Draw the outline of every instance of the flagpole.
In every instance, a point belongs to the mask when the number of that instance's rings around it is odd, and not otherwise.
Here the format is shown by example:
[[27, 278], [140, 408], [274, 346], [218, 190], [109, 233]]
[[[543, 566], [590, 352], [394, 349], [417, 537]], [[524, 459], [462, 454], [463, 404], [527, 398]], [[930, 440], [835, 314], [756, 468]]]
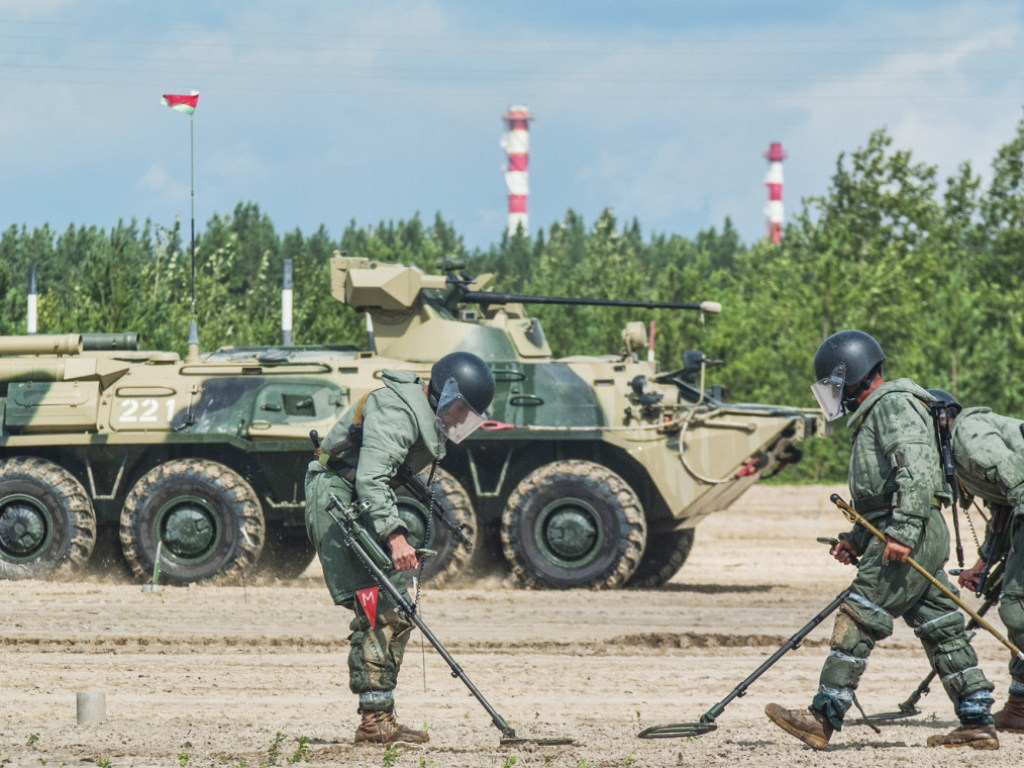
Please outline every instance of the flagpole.
[[194, 204], [194, 112], [190, 116], [190, 171], [191, 241], [190, 245], [191, 279], [191, 303], [188, 345], [188, 357], [191, 362], [199, 361], [199, 346], [196, 306], [195, 273], [195, 227]]

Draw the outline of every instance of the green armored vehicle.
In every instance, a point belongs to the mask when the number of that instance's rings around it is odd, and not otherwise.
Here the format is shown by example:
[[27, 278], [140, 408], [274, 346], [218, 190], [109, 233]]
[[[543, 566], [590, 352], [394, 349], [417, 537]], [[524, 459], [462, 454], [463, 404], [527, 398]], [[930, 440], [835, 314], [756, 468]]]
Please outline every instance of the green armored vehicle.
[[[94, 549], [120, 551], [136, 576], [147, 579], [159, 557], [162, 581], [238, 580], [265, 568], [290, 577], [302, 572], [314, 557], [303, 526], [303, 475], [311, 455], [310, 430], [324, 434], [363, 394], [377, 388], [384, 368], [414, 370], [426, 379], [434, 359], [458, 349], [484, 357], [496, 376], [497, 390], [486, 427], [449, 453], [435, 479], [434, 496], [476, 544], [467, 552], [445, 528], [431, 521], [424, 503], [397, 488], [412, 543], [439, 551], [426, 565], [423, 577], [441, 581], [472, 567], [486, 567], [504, 559], [520, 583], [541, 588], [655, 586], [667, 581], [687, 559], [698, 520], [729, 505], [764, 473], [799, 457], [795, 444], [815, 432], [815, 414], [784, 406], [724, 403], [716, 387], [704, 387], [704, 355], [692, 351], [681, 369], [664, 371], [639, 357], [646, 346], [642, 323], [628, 324], [620, 354], [553, 359], [539, 323], [523, 309], [526, 303], [604, 303], [661, 307], [648, 302], [609, 302], [495, 294], [457, 270], [430, 276], [415, 268], [336, 256], [331, 263], [333, 297], [372, 319], [373, 346], [229, 347], [188, 361], [168, 352], [140, 351], [129, 334], [0, 337], [0, 578], [66, 576], [85, 564]], [[717, 313], [718, 306], [708, 302], [679, 307]]]

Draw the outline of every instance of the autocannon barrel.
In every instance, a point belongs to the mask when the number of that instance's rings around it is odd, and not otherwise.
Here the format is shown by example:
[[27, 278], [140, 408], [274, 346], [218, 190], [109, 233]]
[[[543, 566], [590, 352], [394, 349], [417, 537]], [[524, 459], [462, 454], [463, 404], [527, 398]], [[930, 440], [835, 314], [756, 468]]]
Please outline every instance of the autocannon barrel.
[[83, 342], [80, 334], [61, 334], [53, 335], [0, 336], [0, 355], [48, 355], [52, 354], [65, 355], [79, 354], [82, 350]]
[[534, 304], [632, 307], [654, 309], [685, 309], [701, 311], [717, 315], [721, 310], [720, 303], [711, 301], [697, 302], [670, 302], [643, 300], [625, 300], [566, 297], [554, 297], [490, 292], [470, 291], [462, 294], [458, 300], [468, 303], [475, 303], [483, 305], [513, 303]]

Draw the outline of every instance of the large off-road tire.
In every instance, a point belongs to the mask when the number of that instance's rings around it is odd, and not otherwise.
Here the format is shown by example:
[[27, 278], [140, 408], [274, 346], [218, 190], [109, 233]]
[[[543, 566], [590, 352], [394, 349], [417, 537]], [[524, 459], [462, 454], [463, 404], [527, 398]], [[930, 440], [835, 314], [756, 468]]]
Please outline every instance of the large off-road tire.
[[162, 541], [160, 583], [184, 584], [211, 579], [235, 581], [246, 576], [255, 566], [264, 544], [265, 524], [259, 500], [251, 486], [236, 472], [221, 463], [198, 459], [181, 459], [161, 464], [138, 480], [126, 499], [120, 518], [120, 537], [125, 558], [137, 577], [147, 579], [152, 575], [158, 541]]
[[653, 588], [665, 584], [678, 572], [688, 557], [694, 541], [694, 529], [689, 528], [649, 537], [645, 552], [638, 568], [625, 586], [631, 588]]
[[[426, 558], [422, 570], [422, 578], [433, 586], [441, 586], [454, 580], [469, 564], [476, 543], [477, 525], [475, 513], [469, 496], [462, 486], [449, 472], [439, 468], [435, 471], [433, 492], [434, 498], [446, 512], [447, 516], [462, 526], [462, 530], [474, 547], [467, 548], [458, 541], [449, 529], [435, 519], [431, 521], [429, 538], [427, 532], [428, 511], [426, 506], [410, 496], [404, 488], [396, 489], [399, 514], [408, 528], [407, 539], [414, 548], [424, 548], [436, 551], [438, 555]], [[421, 478], [427, 480], [425, 473]]]
[[0, 462], [0, 579], [66, 578], [77, 572], [90, 557], [95, 543], [96, 529], [95, 511], [83, 486], [71, 473], [51, 461], [30, 457], [17, 457]]
[[304, 525], [296, 526], [272, 525], [268, 524], [264, 546], [258, 564], [259, 575], [283, 579], [295, 579], [305, 571], [316, 556], [316, 550], [309, 538]]
[[642, 507], [634, 491], [620, 476], [606, 467], [586, 461], [573, 460], [556, 462], [539, 468], [522, 480], [511, 495], [503, 513], [501, 535], [503, 550], [516, 578], [529, 587], [564, 588], [584, 587], [602, 589], [616, 588], [624, 585], [640, 563], [646, 543], [646, 525]]

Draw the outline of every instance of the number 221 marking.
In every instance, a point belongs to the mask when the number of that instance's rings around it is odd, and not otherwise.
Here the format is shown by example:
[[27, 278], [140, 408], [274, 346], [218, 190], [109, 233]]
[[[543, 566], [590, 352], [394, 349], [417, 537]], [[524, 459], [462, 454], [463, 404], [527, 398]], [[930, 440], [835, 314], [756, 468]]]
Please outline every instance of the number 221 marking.
[[[160, 404], [158, 400], [150, 398], [141, 401], [134, 399], [123, 399], [120, 404], [123, 410], [119, 420], [123, 423], [154, 423], [158, 421], [157, 414]], [[166, 421], [170, 422], [174, 413], [174, 399], [165, 400], [166, 411]]]

